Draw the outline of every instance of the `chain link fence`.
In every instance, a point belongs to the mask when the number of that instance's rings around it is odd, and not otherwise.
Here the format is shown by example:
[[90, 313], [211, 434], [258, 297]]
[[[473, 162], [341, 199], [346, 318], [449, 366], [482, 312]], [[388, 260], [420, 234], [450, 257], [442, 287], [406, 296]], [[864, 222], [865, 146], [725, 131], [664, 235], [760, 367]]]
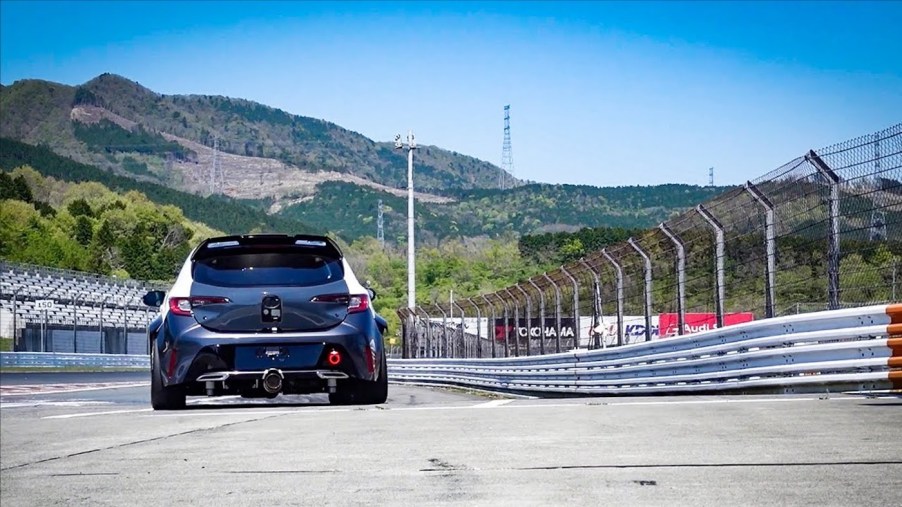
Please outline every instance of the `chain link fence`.
[[456, 301], [453, 305], [431, 305], [397, 310], [404, 326], [403, 357], [497, 357], [547, 354], [575, 348], [609, 347], [691, 333], [747, 321], [806, 312], [871, 305], [899, 301], [902, 242], [902, 123], [887, 129], [818, 150], [812, 150], [774, 170], [676, 216], [630, 240], [589, 254], [577, 261], [493, 293]]

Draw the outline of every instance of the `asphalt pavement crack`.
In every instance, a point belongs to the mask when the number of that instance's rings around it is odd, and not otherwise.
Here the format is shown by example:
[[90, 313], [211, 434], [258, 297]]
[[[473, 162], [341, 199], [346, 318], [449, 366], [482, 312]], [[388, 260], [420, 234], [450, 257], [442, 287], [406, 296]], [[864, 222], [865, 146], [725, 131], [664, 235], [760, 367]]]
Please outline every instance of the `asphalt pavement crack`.
[[150, 438], [104, 447], [77, 452], [61, 456], [57, 456], [2, 468], [0, 470], [4, 472], [7, 471], [74, 457], [143, 444], [192, 434], [218, 430], [223, 428], [281, 417], [288, 414], [276, 414], [271, 416], [227, 423], [207, 428], [200, 428], [177, 433]]
[[902, 465], [902, 460], [887, 460], [883, 461], [851, 461], [817, 462], [778, 463], [772, 462], [742, 463], [694, 463], [672, 464], [632, 464], [570, 465], [540, 466], [511, 468], [511, 470], [525, 471], [542, 470], [598, 469], [632, 469], [677, 468], [689, 468], [750, 467], [804, 467], [827, 466], [857, 466], [880, 465]]

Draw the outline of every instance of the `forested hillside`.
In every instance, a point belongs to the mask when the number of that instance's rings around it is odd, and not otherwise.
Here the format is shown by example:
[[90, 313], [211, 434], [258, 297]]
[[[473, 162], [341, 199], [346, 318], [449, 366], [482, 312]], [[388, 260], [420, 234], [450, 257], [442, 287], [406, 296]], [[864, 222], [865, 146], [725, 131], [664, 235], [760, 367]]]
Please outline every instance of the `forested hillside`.
[[[646, 228], [654, 226], [671, 216], [725, 191], [728, 187], [702, 187], [687, 185], [663, 185], [651, 187], [632, 187], [598, 188], [589, 186], [534, 184], [507, 190], [478, 190], [453, 192], [455, 201], [447, 203], [416, 202], [416, 223], [420, 240], [432, 244], [449, 238], [486, 236], [490, 238], [509, 237], [547, 232], [575, 231], [588, 227]], [[386, 240], [400, 242], [406, 237], [406, 199], [370, 188], [342, 182], [327, 182], [318, 185], [315, 196], [281, 210], [280, 216], [303, 220], [350, 239], [375, 235], [379, 199], [383, 202]]]
[[[154, 136], [162, 132], [212, 148], [216, 137], [223, 152], [252, 157], [276, 159], [304, 171], [332, 171], [354, 175], [398, 189], [406, 185], [406, 157], [390, 143], [377, 142], [328, 121], [296, 115], [245, 99], [205, 95], [165, 95], [154, 92], [135, 82], [114, 74], [103, 74], [79, 86], [71, 86], [39, 80], [22, 80], [0, 89], [0, 108], [3, 112], [0, 135], [33, 144], [46, 144], [60, 154], [107, 168], [122, 170], [122, 158], [104, 156], [111, 152], [151, 154], [143, 162], [163, 181], [178, 182], [167, 178], [165, 153], [180, 153], [179, 149], [168, 150], [166, 141]], [[417, 151], [420, 187], [434, 189], [487, 187], [497, 182], [499, 168], [489, 163], [433, 146], [423, 146]], [[123, 126], [137, 131], [129, 141], [121, 136], [84, 135], [95, 120], [93, 107], [113, 114]], [[385, 132], [386, 139], [396, 132]]]
[[26, 165], [9, 172], [0, 172], [0, 258], [20, 262], [148, 280], [167, 280], [172, 278], [192, 247], [204, 238], [223, 234], [205, 225], [187, 220], [179, 208], [171, 205], [161, 206], [153, 203], [144, 195], [136, 191], [117, 193], [96, 182], [74, 183], [43, 176]]
[[301, 221], [272, 216], [231, 199], [219, 196], [204, 197], [182, 192], [157, 184], [116, 175], [92, 166], [76, 162], [56, 154], [45, 147], [33, 146], [12, 140], [0, 138], [0, 169], [10, 170], [27, 164], [43, 175], [73, 182], [98, 182], [118, 192], [134, 190], [140, 192], [158, 204], [173, 205], [181, 209], [187, 218], [204, 223], [228, 233], [271, 232], [285, 232], [298, 233], [315, 231]]

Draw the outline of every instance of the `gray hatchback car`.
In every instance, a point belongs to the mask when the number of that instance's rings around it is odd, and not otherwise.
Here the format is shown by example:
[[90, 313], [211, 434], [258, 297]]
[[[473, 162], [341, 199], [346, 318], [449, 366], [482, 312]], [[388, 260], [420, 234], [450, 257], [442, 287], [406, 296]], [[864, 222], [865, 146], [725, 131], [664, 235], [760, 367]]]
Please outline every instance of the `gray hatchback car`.
[[336, 243], [325, 236], [268, 234], [219, 237], [206, 240], [190, 253], [169, 293], [154, 290], [144, 296], [144, 304], [160, 308], [160, 313], [148, 326], [151, 355], [151, 402], [154, 409], [184, 409], [187, 396], [239, 395], [250, 398], [272, 398], [282, 394], [328, 393], [331, 404], [373, 404], [387, 401], [387, 371], [382, 337], [387, 328], [384, 320], [374, 312], [370, 302], [376, 295], [358, 281]]

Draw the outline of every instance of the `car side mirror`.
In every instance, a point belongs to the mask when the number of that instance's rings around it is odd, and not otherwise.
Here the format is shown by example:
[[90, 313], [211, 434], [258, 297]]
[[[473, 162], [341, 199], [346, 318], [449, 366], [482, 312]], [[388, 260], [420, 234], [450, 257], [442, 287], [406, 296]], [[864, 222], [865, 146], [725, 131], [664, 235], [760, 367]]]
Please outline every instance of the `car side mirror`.
[[373, 301], [377, 299], [377, 295], [376, 291], [372, 288], [370, 287], [366, 287], [366, 289], [369, 295], [371, 301]]
[[143, 296], [142, 300], [145, 305], [150, 307], [159, 308], [162, 304], [165, 298], [165, 292], [158, 290], [148, 292], [148, 293]]

